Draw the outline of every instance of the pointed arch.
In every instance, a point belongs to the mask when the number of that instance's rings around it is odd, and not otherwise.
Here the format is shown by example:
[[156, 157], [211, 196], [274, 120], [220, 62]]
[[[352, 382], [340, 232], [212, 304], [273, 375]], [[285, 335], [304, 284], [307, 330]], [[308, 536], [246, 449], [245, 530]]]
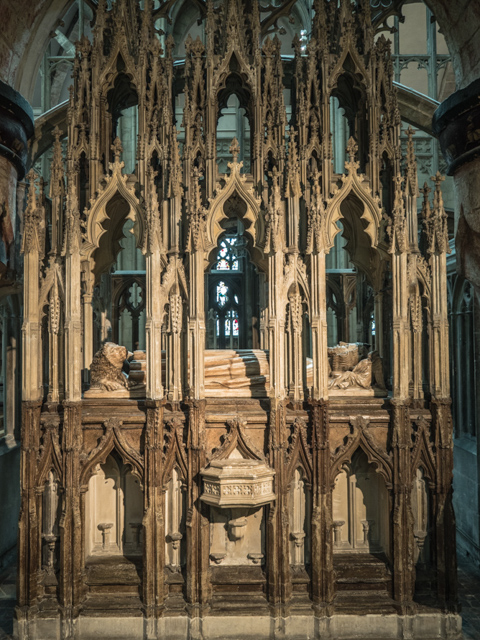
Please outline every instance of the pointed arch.
[[207, 254], [216, 248], [219, 236], [224, 232], [220, 222], [228, 217], [224, 211], [224, 203], [235, 193], [245, 202], [247, 209], [242, 219], [251, 223], [245, 231], [252, 239], [254, 247], [260, 247], [264, 239], [264, 220], [261, 211], [261, 199], [256, 196], [252, 188], [247, 183], [246, 176], [241, 174], [242, 162], [232, 162], [227, 165], [230, 169], [230, 174], [224, 176], [225, 184], [221, 189], [217, 190], [217, 196], [210, 200], [207, 212], [206, 228], [207, 232], [205, 247]]
[[61, 299], [64, 300], [64, 286], [62, 274], [62, 268], [60, 263], [55, 261], [47, 268], [46, 274], [42, 284], [39, 296], [39, 311], [41, 315], [43, 312], [43, 308], [47, 305], [50, 292], [56, 286]]
[[63, 485], [63, 472], [62, 455], [59, 443], [58, 434], [58, 425], [47, 424], [45, 427], [45, 433], [43, 439], [43, 449], [41, 457], [37, 467], [35, 485], [38, 487], [43, 487], [51, 470], [55, 471], [59, 484]]
[[85, 233], [86, 237], [82, 252], [84, 256], [90, 259], [95, 251], [100, 245], [100, 238], [107, 232], [102, 223], [108, 218], [107, 205], [117, 194], [125, 200], [130, 208], [126, 219], [132, 220], [134, 224], [134, 231], [138, 247], [144, 246], [146, 239], [146, 225], [144, 209], [136, 195], [134, 185], [128, 181], [128, 176], [122, 174], [123, 162], [117, 161], [111, 164], [112, 174], [105, 177], [106, 185], [99, 193], [96, 199], [92, 200], [90, 209], [87, 213], [87, 220]]
[[393, 484], [393, 466], [391, 456], [381, 449], [378, 445], [368, 429], [368, 422], [364, 417], [359, 417], [351, 421], [352, 431], [344, 445], [338, 449], [332, 457], [331, 474], [331, 483], [333, 487], [337, 475], [341, 472], [342, 468], [345, 464], [350, 463], [356, 450], [361, 449], [367, 457], [368, 463], [374, 466], [376, 472], [381, 474], [385, 481], [387, 489], [391, 489]]
[[[328, 93], [330, 95], [337, 85], [339, 77], [345, 73], [349, 73], [354, 78], [358, 80], [355, 76], [361, 76], [367, 94], [370, 90], [371, 82], [369, 75], [361, 57], [353, 41], [352, 36], [348, 36], [346, 42], [342, 52], [332, 72], [329, 77], [328, 86]], [[348, 57], [350, 57], [354, 65], [354, 70], [353, 74], [345, 68], [345, 63]]]
[[290, 483], [294, 476], [295, 470], [300, 466], [311, 484], [313, 477], [313, 467], [311, 447], [308, 442], [307, 433], [307, 425], [304, 420], [300, 418], [296, 418], [293, 426], [293, 430], [291, 442], [287, 452], [287, 465], [286, 482]]
[[360, 218], [368, 222], [364, 232], [370, 237], [372, 247], [377, 247], [379, 240], [379, 229], [382, 219], [382, 210], [379, 198], [371, 193], [368, 181], [363, 174], [358, 174], [358, 163], [352, 160], [344, 164], [349, 174], [341, 176], [342, 185], [327, 202], [326, 213], [326, 249], [329, 250], [334, 246], [334, 241], [335, 235], [341, 231], [336, 223], [343, 216], [340, 209], [341, 205], [350, 194], [354, 194], [363, 205], [363, 212]]
[[417, 421], [417, 431], [411, 457], [411, 468], [413, 478], [417, 468], [423, 467], [425, 475], [428, 479], [431, 486], [435, 486], [436, 474], [435, 470], [436, 466], [435, 456], [432, 443], [429, 437], [429, 424], [424, 420]]
[[183, 438], [184, 424], [179, 418], [175, 418], [166, 423], [166, 431], [165, 435], [167, 442], [165, 449], [164, 456], [163, 483], [165, 487], [172, 476], [173, 469], [177, 467], [182, 478], [186, 483], [188, 476], [188, 467], [185, 444]]
[[83, 493], [88, 489], [88, 482], [98, 464], [105, 464], [108, 455], [114, 450], [119, 454], [123, 462], [131, 468], [133, 474], [137, 476], [141, 483], [143, 482], [144, 466], [142, 456], [127, 443], [121, 429], [122, 422], [113, 418], [108, 420], [104, 423], [106, 431], [100, 440], [96, 448], [91, 451], [80, 474], [80, 488]]
[[257, 460], [265, 462], [265, 457], [262, 452], [257, 449], [245, 432], [246, 422], [239, 419], [235, 419], [227, 421], [227, 427], [229, 431], [225, 437], [221, 447], [214, 451], [211, 460], [226, 459], [230, 456], [236, 448], [244, 458], [249, 459]]

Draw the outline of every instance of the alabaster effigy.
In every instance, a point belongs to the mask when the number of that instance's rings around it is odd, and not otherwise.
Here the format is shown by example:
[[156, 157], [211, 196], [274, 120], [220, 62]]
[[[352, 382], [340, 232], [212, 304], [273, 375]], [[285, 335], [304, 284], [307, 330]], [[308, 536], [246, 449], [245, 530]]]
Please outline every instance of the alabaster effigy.
[[360, 357], [361, 352], [365, 352], [365, 346], [354, 343], [347, 343], [341, 342], [336, 346], [328, 349], [330, 372], [328, 385], [331, 395], [361, 395], [384, 396], [388, 394], [384, 383], [382, 361], [377, 351], [368, 353], [366, 357]]

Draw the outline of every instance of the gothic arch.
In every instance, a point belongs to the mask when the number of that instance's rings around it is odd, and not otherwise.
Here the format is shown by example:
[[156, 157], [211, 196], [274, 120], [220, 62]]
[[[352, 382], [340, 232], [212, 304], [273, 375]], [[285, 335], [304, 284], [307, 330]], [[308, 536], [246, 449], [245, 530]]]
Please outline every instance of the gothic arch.
[[80, 491], [85, 492], [88, 488], [88, 483], [97, 465], [105, 463], [108, 456], [115, 449], [126, 465], [130, 466], [133, 474], [137, 476], [141, 483], [143, 483], [144, 464], [142, 456], [127, 443], [121, 429], [121, 423], [113, 419], [105, 422], [106, 432], [100, 440], [96, 448], [91, 451], [80, 474]]
[[126, 218], [134, 221], [134, 230], [137, 241], [137, 246], [142, 247], [145, 243], [146, 227], [144, 210], [135, 194], [133, 184], [128, 184], [128, 176], [121, 173], [124, 163], [117, 160], [111, 165], [112, 175], [106, 177], [106, 186], [92, 202], [87, 216], [86, 233], [86, 240], [83, 246], [83, 254], [87, 259], [91, 259], [95, 250], [100, 246], [100, 238], [107, 232], [102, 223], [109, 217], [107, 213], [107, 204], [118, 194], [128, 203], [130, 210]]
[[225, 179], [225, 185], [217, 193], [216, 197], [210, 200], [206, 221], [207, 235], [205, 246], [207, 254], [216, 248], [219, 237], [224, 231], [220, 223], [227, 217], [224, 211], [224, 206], [228, 199], [235, 193], [243, 200], [247, 207], [246, 212], [243, 216], [243, 220], [250, 222], [250, 226], [246, 229], [246, 233], [251, 237], [254, 247], [259, 248], [264, 240], [264, 221], [261, 212], [261, 200], [255, 194], [252, 187], [247, 185], [246, 176], [241, 174], [242, 162], [229, 162], [230, 174]]
[[368, 73], [356, 49], [351, 40], [351, 36], [348, 36], [347, 44], [344, 48], [336, 65], [334, 70], [330, 76], [328, 84], [328, 92], [330, 96], [337, 86], [338, 80], [347, 70], [344, 65], [349, 55], [355, 66], [355, 74], [348, 73], [358, 82], [358, 75], [361, 76], [366, 92], [368, 92], [371, 84]]
[[368, 431], [368, 427], [363, 420], [356, 420], [358, 424], [353, 426], [353, 431], [348, 437], [346, 443], [333, 455], [330, 479], [333, 488], [336, 477], [340, 472], [345, 464], [350, 463], [356, 450], [360, 448], [364, 452], [367, 457], [368, 463], [375, 465], [375, 471], [383, 476], [387, 489], [391, 489], [393, 482], [393, 472], [391, 456], [388, 456], [376, 443], [373, 437]]
[[429, 481], [429, 485], [433, 488], [435, 486], [436, 478], [435, 466], [436, 466], [435, 456], [432, 449], [432, 444], [428, 437], [428, 425], [422, 422], [419, 423], [416, 438], [412, 453], [411, 473], [413, 478], [418, 468], [423, 468], [425, 476]]
[[302, 420], [297, 418], [293, 426], [293, 432], [291, 442], [287, 452], [287, 465], [286, 482], [290, 483], [297, 468], [301, 467], [309, 482], [312, 482], [313, 473], [313, 469], [311, 448], [307, 440], [307, 424]]
[[186, 457], [185, 446], [183, 439], [184, 424], [179, 419], [173, 419], [165, 425], [167, 430], [165, 434], [167, 442], [164, 457], [163, 485], [166, 486], [172, 475], [174, 468], [179, 469], [179, 474], [186, 482], [188, 477], [188, 465]]
[[43, 449], [41, 458], [38, 464], [35, 483], [37, 487], [42, 487], [46, 481], [51, 470], [55, 471], [59, 483], [63, 485], [63, 473], [62, 456], [58, 439], [57, 425], [46, 425], [43, 440]]
[[325, 229], [326, 231], [326, 249], [329, 250], [334, 246], [334, 241], [335, 235], [341, 231], [335, 223], [343, 216], [340, 209], [341, 205], [352, 192], [363, 205], [364, 209], [361, 218], [367, 222], [367, 226], [364, 231], [370, 238], [372, 247], [377, 247], [379, 240], [379, 229], [382, 219], [382, 210], [379, 198], [371, 194], [368, 182], [363, 174], [357, 174], [359, 164], [353, 160], [353, 148], [354, 142], [352, 137], [349, 142], [351, 153], [350, 161], [345, 163], [345, 167], [349, 174], [341, 176], [342, 186], [327, 200]]
[[237, 419], [227, 421], [229, 431], [224, 438], [222, 445], [212, 453], [210, 460], [219, 459], [227, 459], [236, 448], [244, 458], [249, 459], [258, 460], [264, 462], [266, 457], [259, 451], [251, 441], [245, 430], [247, 422]]

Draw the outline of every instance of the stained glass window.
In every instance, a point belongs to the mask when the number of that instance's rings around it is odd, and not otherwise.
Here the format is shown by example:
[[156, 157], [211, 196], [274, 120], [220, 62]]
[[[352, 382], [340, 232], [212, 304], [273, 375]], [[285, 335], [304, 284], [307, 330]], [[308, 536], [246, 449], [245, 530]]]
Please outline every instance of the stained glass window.
[[228, 293], [229, 287], [224, 283], [226, 282], [220, 281], [217, 286], [217, 301], [220, 306], [223, 307], [227, 304], [229, 298], [228, 297]]
[[[225, 337], [230, 337], [231, 334], [234, 338], [239, 336], [239, 324], [238, 315], [237, 311], [233, 310], [229, 310], [226, 314], [224, 323], [225, 334], [224, 332]], [[217, 337], [219, 336], [220, 330], [220, 322], [217, 318]]]
[[235, 236], [230, 237], [228, 236], [220, 241], [220, 249], [217, 258], [217, 262], [215, 266], [215, 270], [234, 271], [239, 271], [239, 262], [236, 251], [236, 245], [238, 238]]

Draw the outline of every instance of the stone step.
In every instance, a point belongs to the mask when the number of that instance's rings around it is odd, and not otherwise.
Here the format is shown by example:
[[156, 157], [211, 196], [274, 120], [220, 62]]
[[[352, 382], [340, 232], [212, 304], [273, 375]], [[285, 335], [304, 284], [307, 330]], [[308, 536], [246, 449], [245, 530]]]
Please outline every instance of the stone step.
[[342, 554], [342, 556], [336, 557], [334, 566], [336, 577], [337, 590], [342, 591], [363, 590], [371, 592], [377, 590], [383, 592], [387, 592], [391, 590], [392, 575], [384, 556], [378, 556], [371, 554]]
[[105, 610], [111, 611], [115, 611], [117, 615], [121, 615], [123, 611], [125, 615], [142, 615], [142, 602], [140, 597], [131, 595], [115, 593], [107, 593], [105, 594], [88, 594], [85, 600], [84, 609], [91, 611], [102, 611], [104, 615]]
[[258, 594], [251, 593], [249, 594], [229, 594], [222, 595], [218, 594], [213, 596], [211, 604], [211, 610], [213, 614], [237, 612], [242, 615], [248, 615], [264, 613], [268, 612], [268, 603], [265, 597]]
[[334, 599], [335, 611], [338, 613], [365, 614], [365, 611], [379, 613], [391, 613], [396, 611], [394, 600], [383, 590], [375, 590], [367, 591], [363, 590], [358, 590], [338, 591]]

